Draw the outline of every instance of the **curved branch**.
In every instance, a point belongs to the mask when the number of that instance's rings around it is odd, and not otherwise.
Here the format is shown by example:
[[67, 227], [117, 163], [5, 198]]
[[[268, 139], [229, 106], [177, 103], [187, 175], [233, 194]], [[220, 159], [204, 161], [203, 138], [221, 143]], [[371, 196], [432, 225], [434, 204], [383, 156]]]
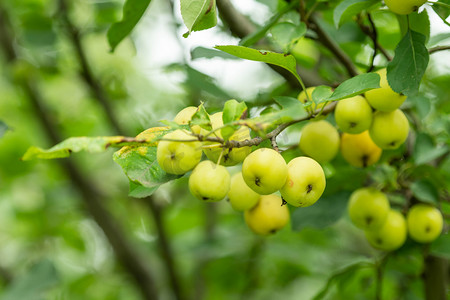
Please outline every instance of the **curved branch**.
[[429, 54], [431, 54], [441, 51], [450, 50], [450, 45], [445, 45], [447, 46], [438, 46], [431, 48], [428, 50]]

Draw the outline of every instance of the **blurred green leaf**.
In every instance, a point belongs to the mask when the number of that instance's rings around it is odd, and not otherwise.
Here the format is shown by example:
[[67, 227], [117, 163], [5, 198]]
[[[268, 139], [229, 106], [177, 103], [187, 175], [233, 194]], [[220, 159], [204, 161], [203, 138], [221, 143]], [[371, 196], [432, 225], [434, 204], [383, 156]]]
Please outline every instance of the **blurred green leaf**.
[[142, 186], [143, 185], [134, 182], [130, 180], [129, 183], [129, 191], [128, 196], [136, 198], [143, 198], [147, 197], [151, 195], [158, 189], [159, 185], [150, 188]]
[[450, 259], [450, 234], [448, 233], [443, 233], [433, 242], [432, 243], [430, 247], [430, 253], [434, 255], [442, 257], [448, 259]]
[[312, 101], [317, 104], [327, 101], [329, 101], [326, 99], [330, 98], [333, 93], [331, 87], [322, 85], [321, 86], [317, 86], [314, 90], [311, 96], [312, 96]]
[[4, 134], [10, 129], [6, 123], [0, 120], [0, 138], [3, 137]]
[[305, 109], [303, 104], [296, 98], [284, 96], [278, 96], [273, 99], [280, 105], [284, 108], [280, 111], [274, 112], [275, 116], [276, 115], [287, 117], [294, 119], [300, 119], [305, 117], [308, 115]]
[[414, 147], [414, 153], [413, 155], [415, 163], [418, 165], [427, 163], [441, 156], [450, 150], [446, 145], [440, 146], [436, 146], [431, 136], [425, 133], [421, 132], [417, 134]]
[[432, 183], [425, 179], [420, 179], [420, 180], [413, 182], [410, 187], [411, 191], [416, 198], [424, 202], [430, 203], [433, 204], [437, 204], [439, 200], [439, 196], [438, 191], [434, 185]]
[[141, 18], [145, 12], [151, 1], [152, 0], [127, 0], [124, 5], [123, 10], [123, 17], [121, 21], [113, 24], [108, 31], [107, 34], [108, 41], [112, 52], [118, 45], [125, 37], [129, 35]]
[[287, 70], [291, 73], [301, 82], [301, 80], [296, 70], [296, 62], [295, 58], [291, 55], [282, 54], [273, 52], [267, 51], [258, 50], [241, 46], [226, 45], [224, 46], [216, 46], [215, 48], [230, 54], [244, 59], [262, 62], [279, 66]]
[[209, 116], [204, 107], [202, 103], [198, 108], [196, 112], [192, 115], [189, 125], [192, 126], [197, 125], [204, 129], [208, 131], [212, 131], [212, 125]]
[[306, 33], [306, 24], [301, 22], [299, 26], [292, 23], [285, 22], [281, 22], [272, 27], [270, 33], [271, 31], [272, 36], [275, 41], [283, 50], [286, 54], [288, 52], [292, 44]]
[[[437, 2], [439, 3], [434, 3], [432, 6], [433, 9], [436, 13], [446, 25], [450, 26], [450, 24], [447, 20], [450, 14], [450, 1], [448, 0], [441, 0]], [[442, 5], [438, 4], [440, 3], [444, 4]]]
[[238, 59], [237, 57], [221, 51], [209, 48], [207, 48], [199, 46], [199, 47], [194, 48], [191, 52], [191, 56], [192, 60], [198, 59], [201, 58], [207, 58], [207, 59], [219, 57], [220, 58], [227, 59], [231, 59], [235, 60]]
[[250, 34], [245, 37], [240, 41], [239, 45], [247, 47], [253, 45], [264, 37], [269, 29], [277, 23], [280, 18], [298, 4], [298, 0], [294, 0], [296, 1], [292, 1], [289, 5], [284, 6], [279, 12], [272, 16], [269, 20], [265, 25], [254, 32]]
[[183, 36], [188, 37], [191, 32], [195, 31], [199, 31], [207, 29], [214, 27], [217, 23], [216, 0], [181, 0], [180, 2], [182, 18], [188, 30]]
[[334, 10], [333, 15], [334, 24], [337, 28], [345, 21], [364, 10], [377, 3], [377, 0], [344, 0], [338, 4]]
[[429, 58], [428, 50], [425, 46], [425, 37], [423, 34], [410, 30], [406, 34], [399, 43], [395, 51], [395, 55], [393, 59], [387, 66], [387, 78], [390, 86], [395, 92], [411, 96], [417, 94], [419, 87], [421, 81], [428, 64]]
[[182, 65], [185, 69], [187, 74], [186, 85], [188, 89], [196, 91], [197, 90], [206, 92], [216, 97], [226, 99], [232, 98], [228, 93], [221, 88], [217, 86], [214, 82], [213, 78], [187, 65]]
[[162, 184], [180, 177], [182, 177], [177, 175], [169, 174], [162, 170], [157, 162], [156, 157], [157, 147], [137, 147], [127, 146], [114, 153], [113, 158], [115, 162], [121, 166], [124, 172], [131, 182], [149, 189], [147, 190], [130, 185], [130, 194], [140, 196], [147, 193], [147, 196]]
[[434, 46], [442, 42], [442, 41], [446, 41], [446, 40], [450, 39], [450, 32], [444, 32], [435, 35], [430, 38], [428, 44], [430, 46]]
[[315, 228], [325, 228], [337, 222], [342, 216], [346, 210], [347, 204], [350, 194], [348, 191], [341, 191], [334, 194], [326, 196], [322, 196], [315, 204], [309, 207], [296, 208], [291, 215], [293, 231], [294, 230], [298, 231], [308, 227]]
[[420, 14], [416, 12], [414, 12], [408, 15], [396, 15], [398, 19], [399, 24], [402, 35], [405, 35], [409, 29], [422, 34], [425, 36], [425, 43], [427, 43], [429, 39], [430, 35], [430, 20], [428, 15], [427, 10], [423, 10]]
[[33, 300], [41, 300], [45, 299], [45, 292], [60, 282], [59, 275], [52, 262], [44, 260], [31, 267], [31, 268], [27, 273], [13, 281], [11, 285], [7, 287], [0, 299], [3, 300], [16, 300], [20, 299]]
[[333, 101], [340, 100], [358, 95], [372, 89], [378, 88], [380, 87], [379, 83], [380, 79], [379, 75], [375, 73], [367, 73], [365, 74], [361, 74], [347, 80], [342, 83], [338, 86], [330, 97], [325, 100], [329, 101]]
[[[25, 161], [36, 159], [51, 159], [68, 157], [73, 152], [87, 151], [93, 153], [102, 152], [106, 151], [108, 147], [120, 147], [126, 145], [143, 145], [143, 142], [137, 142], [135, 139], [122, 136], [112, 136], [110, 137], [75, 137], [69, 138], [49, 149], [44, 149], [33, 146], [28, 149], [21, 159]], [[145, 144], [152, 144], [157, 139], [156, 137], [145, 142]]]
[[[248, 113], [247, 105], [243, 102], [239, 102], [233, 99], [227, 101], [224, 106], [222, 119], [224, 124], [228, 124], [235, 121], [246, 118]], [[228, 140], [238, 128], [240, 126], [228, 126], [221, 129], [221, 134], [224, 139]]]

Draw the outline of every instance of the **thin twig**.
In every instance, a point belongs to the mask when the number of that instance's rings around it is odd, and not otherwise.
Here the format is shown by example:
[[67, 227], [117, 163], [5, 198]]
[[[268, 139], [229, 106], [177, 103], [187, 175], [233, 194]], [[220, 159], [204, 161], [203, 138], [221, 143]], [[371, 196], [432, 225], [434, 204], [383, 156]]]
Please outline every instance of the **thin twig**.
[[315, 16], [313, 15], [309, 18], [310, 22], [308, 27], [313, 30], [317, 33], [319, 41], [332, 52], [345, 68], [351, 77], [358, 76], [359, 72], [354, 64], [350, 58], [339, 46], [326, 32], [320, 25]]
[[446, 45], [444, 46], [438, 46], [431, 48], [428, 50], [429, 54], [431, 54], [441, 51], [450, 50], [450, 45]]
[[376, 30], [376, 26], [373, 20], [370, 15], [370, 14], [367, 15], [371, 18], [369, 18], [369, 22], [371, 23], [372, 29], [369, 27], [363, 24], [361, 19], [359, 18], [357, 19], [357, 23], [363, 33], [367, 35], [370, 39], [371, 38], [374, 43], [374, 48], [378, 49], [382, 55], [386, 58], [386, 60], [390, 61], [393, 59], [392, 58], [385, 48], [384, 49], [378, 41], [377, 37], [374, 38], [374, 33], [377, 34]]

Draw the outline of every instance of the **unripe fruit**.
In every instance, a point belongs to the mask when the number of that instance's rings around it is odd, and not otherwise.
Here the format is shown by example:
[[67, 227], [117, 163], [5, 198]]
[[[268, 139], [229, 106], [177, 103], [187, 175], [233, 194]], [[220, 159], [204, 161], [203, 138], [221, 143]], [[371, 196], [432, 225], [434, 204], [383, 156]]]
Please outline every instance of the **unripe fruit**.
[[307, 155], [321, 163], [331, 161], [336, 155], [339, 149], [339, 144], [340, 140], [338, 132], [335, 127], [325, 120], [318, 121], [312, 121], [303, 127], [301, 134], [299, 145], [300, 149]]
[[[308, 99], [306, 95], [308, 95], [310, 100], [312, 101], [312, 94], [314, 90], [317, 87], [308, 87], [307, 89], [306, 87], [306, 92], [305, 94], [305, 90], [302, 90], [297, 97], [299, 101], [303, 103], [307, 103], [308, 101]], [[311, 109], [314, 111], [324, 108], [325, 102], [321, 103], [318, 105], [317, 105], [313, 102], [311, 102]]]
[[231, 181], [230, 188], [228, 193], [228, 197], [231, 205], [234, 210], [239, 211], [243, 211], [248, 210], [255, 206], [258, 202], [260, 195], [247, 186], [244, 180], [241, 172], [240, 172], [232, 176]]
[[222, 200], [228, 193], [230, 186], [230, 177], [229, 173], [225, 167], [214, 163], [208, 160], [206, 160], [199, 163], [195, 168], [189, 178], [189, 188], [192, 194], [199, 199], [208, 202], [216, 202]]
[[406, 96], [397, 93], [392, 90], [388, 83], [386, 75], [386, 70], [385, 68], [375, 72], [380, 75], [380, 88], [370, 90], [365, 93], [365, 97], [370, 105], [377, 110], [386, 112], [393, 111], [401, 106], [402, 103], [406, 100]]
[[265, 195], [260, 197], [258, 204], [249, 210], [245, 211], [244, 216], [246, 222], [248, 226], [254, 233], [262, 235], [267, 235], [272, 234], [283, 228], [288, 223], [290, 218], [289, 211], [286, 205], [282, 205], [282, 200], [279, 196], [273, 195]]
[[249, 187], [259, 194], [263, 195], [272, 194], [282, 188], [286, 181], [287, 175], [287, 166], [283, 157], [275, 150], [268, 148], [260, 148], [249, 154], [244, 160], [242, 168], [242, 172], [244, 180]]
[[303, 37], [298, 40], [292, 48], [290, 52], [296, 59], [300, 64], [308, 68], [312, 68], [316, 63], [320, 56], [320, 53], [315, 45], [314, 41], [310, 39]]
[[427, 1], [425, 0], [385, 0], [385, 3], [391, 11], [397, 14], [404, 15], [409, 14], [416, 10]]
[[415, 204], [408, 212], [407, 217], [407, 221], [409, 234], [413, 240], [422, 243], [429, 243], [435, 240], [441, 234], [443, 226], [443, 217], [441, 212], [436, 208], [432, 206], [424, 204]]
[[[202, 154], [201, 142], [195, 141], [183, 142], [183, 141], [195, 139], [189, 133], [183, 130], [176, 130], [169, 133], [164, 136], [164, 140], [159, 141], [157, 148], [157, 161], [161, 168], [167, 173], [180, 175], [185, 173], [194, 168], [200, 161]], [[174, 141], [167, 141], [172, 140]]]
[[364, 97], [358, 95], [353, 97], [341, 100], [337, 103], [334, 114], [336, 123], [339, 128], [344, 132], [353, 134], [357, 134], [365, 131], [369, 129], [372, 122], [372, 109]]
[[306, 207], [315, 203], [324, 192], [326, 181], [324, 172], [321, 166], [314, 160], [308, 157], [298, 157], [291, 160], [288, 164], [288, 174], [286, 182], [280, 191], [281, 194], [284, 200], [291, 205], [298, 207]]
[[383, 225], [387, 218], [390, 210], [390, 204], [385, 194], [373, 188], [360, 188], [352, 193], [348, 205], [348, 211], [351, 221], [359, 228], [366, 230], [378, 229]]
[[405, 115], [401, 110], [397, 109], [397, 110], [390, 112], [383, 112], [379, 111], [374, 114], [372, 125], [369, 131], [371, 138], [376, 145], [383, 149], [395, 149], [405, 142], [408, 136], [409, 130], [409, 123]]
[[404, 243], [406, 239], [407, 235], [407, 228], [405, 219], [403, 215], [399, 212], [392, 210], [390, 210], [386, 219], [385, 223], [379, 229], [375, 230], [369, 230], [365, 231], [366, 237], [371, 245], [375, 248], [386, 251], [392, 251], [401, 247]]
[[[173, 121], [178, 124], [183, 125], [188, 125], [191, 120], [192, 117], [196, 112], [198, 108], [194, 106], [189, 106], [180, 111], [175, 117]], [[201, 126], [195, 125], [191, 127], [192, 132], [199, 134], [201, 130]]]
[[[251, 152], [251, 147], [246, 146], [246, 147], [224, 149], [220, 147], [212, 148], [204, 148], [204, 152], [207, 157], [212, 161], [217, 162], [223, 150], [222, 157], [220, 163], [225, 166], [232, 166], [237, 164], [243, 161], [247, 155]], [[231, 140], [243, 141], [247, 139], [251, 139], [249, 128], [242, 126], [228, 139]], [[221, 111], [210, 116], [211, 121], [213, 130], [224, 126], [222, 118], [223, 114]], [[216, 130], [211, 136], [222, 138], [220, 130]], [[206, 142], [205, 145], [207, 146], [214, 145], [215, 143]]]
[[350, 134], [346, 133], [342, 134], [341, 139], [340, 145], [341, 153], [345, 160], [351, 165], [357, 167], [367, 167], [372, 165], [378, 161], [382, 153], [382, 149], [377, 146], [371, 139], [368, 131], [358, 134]]

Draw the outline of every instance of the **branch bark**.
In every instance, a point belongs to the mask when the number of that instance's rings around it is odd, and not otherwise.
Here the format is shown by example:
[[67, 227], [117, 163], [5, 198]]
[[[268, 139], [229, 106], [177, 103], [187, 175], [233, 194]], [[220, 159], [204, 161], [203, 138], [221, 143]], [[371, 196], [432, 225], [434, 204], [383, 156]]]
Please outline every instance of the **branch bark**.
[[431, 48], [428, 50], [429, 54], [433, 54], [433, 53], [441, 51], [450, 50], [450, 46], [437, 46], [432, 48]]
[[[128, 240], [116, 221], [103, 204], [104, 197], [79, 169], [75, 165], [72, 160], [62, 160], [61, 163], [62, 168], [80, 193], [88, 210], [96, 222], [102, 230], [110, 243], [118, 259], [130, 274], [143, 295], [144, 299], [158, 299], [155, 282], [146, 262], [141, 255]], [[29, 75], [18, 83], [28, 97], [36, 115], [45, 131], [51, 143], [55, 144], [61, 141], [60, 133], [56, 130], [57, 127], [53, 120], [48, 117], [41, 94], [36, 85], [36, 80]], [[2, 39], [1, 47], [9, 63], [14, 64], [18, 59], [18, 55], [13, 46], [12, 30], [6, 11], [0, 5], [0, 35]]]
[[425, 258], [425, 269], [423, 274], [423, 278], [425, 286], [425, 300], [445, 300], [446, 298], [448, 282], [448, 273], [449, 267], [448, 260], [438, 257], [431, 255], [427, 255]]

